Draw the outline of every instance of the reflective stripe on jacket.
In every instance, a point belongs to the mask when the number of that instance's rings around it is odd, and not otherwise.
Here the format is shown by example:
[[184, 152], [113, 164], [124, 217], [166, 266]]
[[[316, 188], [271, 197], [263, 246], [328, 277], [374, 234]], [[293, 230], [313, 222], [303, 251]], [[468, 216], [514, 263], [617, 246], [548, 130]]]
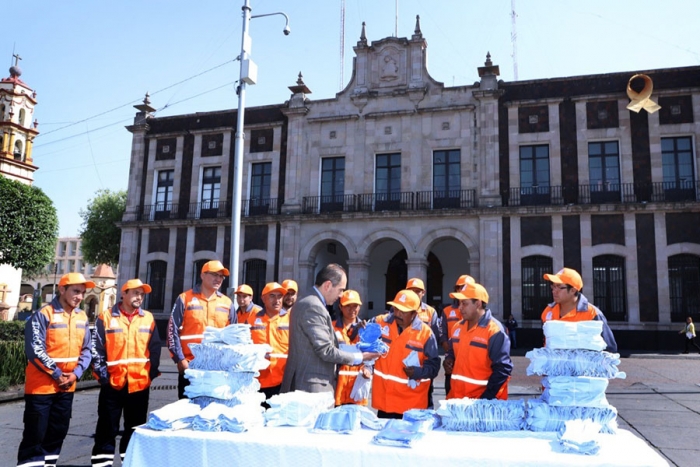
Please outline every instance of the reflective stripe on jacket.
[[201, 294], [200, 284], [193, 289], [180, 294], [173, 307], [168, 328], [167, 343], [173, 359], [177, 363], [184, 359], [191, 361], [194, 357], [189, 348], [189, 344], [201, 342], [205, 328], [209, 326], [221, 328], [237, 322], [237, 317], [231, 301], [227, 296], [218, 291], [210, 301]]
[[[70, 312], [64, 312], [57, 296], [50, 304], [33, 313], [25, 325], [25, 351], [28, 361], [25, 373], [25, 394], [53, 394], [61, 392], [58, 385], [58, 379], [64, 373], [73, 372], [78, 380], [88, 367], [92, 358], [91, 351], [91, 335], [88, 325], [88, 318], [84, 311], [77, 308]], [[73, 392], [77, 384], [73, 384], [68, 391]]]
[[[374, 321], [380, 325], [382, 330], [382, 339], [389, 347], [389, 351], [385, 357], [379, 358], [375, 364], [372, 388], [372, 406], [376, 409], [391, 413], [403, 413], [410, 409], [426, 409], [430, 379], [434, 377], [439, 369], [439, 356], [437, 356], [437, 343], [433, 334], [429, 327], [417, 315], [409, 328], [405, 329], [399, 334], [398, 326], [392, 313], [376, 317]], [[414, 377], [417, 385], [414, 390], [408, 385], [409, 379], [403, 370], [405, 366], [403, 361], [414, 349], [417, 353], [422, 366], [426, 371], [422, 373], [418, 367]], [[434, 355], [427, 354], [428, 347]], [[428, 360], [433, 360], [427, 366]]]
[[[360, 401], [354, 400], [350, 395], [357, 378], [364, 365], [339, 365], [337, 383], [335, 394], [335, 405], [353, 404], [368, 406], [368, 399], [364, 399]], [[359, 342], [359, 333], [353, 331], [354, 327], [345, 328], [341, 317], [333, 323], [335, 333], [339, 343], [352, 344]], [[359, 322], [358, 318], [355, 322]], [[353, 335], [348, 335], [348, 332]]]
[[509, 356], [510, 343], [502, 325], [492, 315], [488, 308], [477, 324], [469, 329], [467, 320], [462, 320], [454, 327], [447, 358], [455, 358], [451, 380], [451, 389], [447, 397], [448, 399], [469, 397], [473, 398], [498, 399], [507, 400], [507, 388], [512, 368], [512, 363]]
[[286, 366], [289, 348], [289, 323], [290, 313], [282, 309], [278, 315], [270, 317], [262, 310], [248, 318], [248, 323], [251, 327], [251, 336], [254, 344], [268, 344], [272, 347], [272, 351], [269, 356], [270, 366], [266, 369], [260, 370], [259, 381], [262, 388], [274, 387], [281, 384], [284, 374], [284, 370]]
[[157, 375], [160, 358], [160, 340], [153, 316], [150, 312], [140, 309], [135, 314], [130, 322], [128, 317], [121, 312], [119, 303], [109, 311], [104, 311], [96, 322], [95, 352], [93, 365], [94, 371], [101, 384], [108, 381], [111, 386], [118, 390], [127, 385], [129, 394], [149, 388], [152, 377]]

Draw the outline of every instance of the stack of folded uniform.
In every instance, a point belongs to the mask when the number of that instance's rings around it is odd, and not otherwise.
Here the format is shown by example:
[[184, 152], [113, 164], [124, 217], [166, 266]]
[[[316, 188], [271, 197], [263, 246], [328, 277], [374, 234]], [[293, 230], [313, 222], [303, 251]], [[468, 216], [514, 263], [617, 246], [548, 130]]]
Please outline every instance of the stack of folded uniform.
[[313, 426], [319, 415], [333, 407], [335, 402], [334, 394], [330, 392], [310, 393], [302, 391], [294, 391], [292, 392], [274, 395], [266, 401], [271, 407], [264, 412], [265, 422], [266, 426]]
[[602, 328], [602, 321], [565, 322], [556, 320], [546, 322], [543, 327], [546, 340], [546, 348], [534, 349], [525, 355], [532, 361], [527, 369], [527, 375], [542, 375], [543, 392], [540, 398], [528, 401], [526, 421], [526, 428], [533, 431], [553, 431], [562, 432], [568, 420], [588, 420], [595, 423], [603, 433], [614, 433], [617, 427], [617, 410], [607, 402], [605, 395], [609, 378], [625, 378], [626, 374], [618, 371], [619, 355], [602, 351], [607, 346], [601, 336]]
[[492, 400], [464, 398], [460, 399], [439, 400], [440, 406], [437, 412], [442, 422], [442, 428], [448, 431], [485, 432], [504, 431], [517, 431], [522, 429], [525, 415], [525, 405], [523, 400]]

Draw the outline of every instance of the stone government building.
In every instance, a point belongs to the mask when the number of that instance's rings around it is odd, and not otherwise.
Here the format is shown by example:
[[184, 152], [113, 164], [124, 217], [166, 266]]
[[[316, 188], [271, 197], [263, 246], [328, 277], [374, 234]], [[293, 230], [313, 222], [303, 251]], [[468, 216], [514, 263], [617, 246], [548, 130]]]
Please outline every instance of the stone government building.
[[[519, 339], [540, 346], [539, 315], [552, 294], [541, 275], [569, 266], [582, 272], [585, 294], [604, 311], [623, 348], [660, 348], [679, 346], [676, 333], [688, 315], [700, 320], [700, 215], [696, 144], [700, 129], [700, 66], [503, 83], [490, 57], [477, 69], [480, 80], [471, 85], [448, 87], [432, 78], [427, 70], [426, 43], [418, 22], [411, 38], [386, 38], [369, 43], [364, 28], [356, 45], [352, 76], [346, 88], [330, 99], [312, 100], [301, 73], [286, 103], [246, 109], [244, 162], [240, 277], [258, 293], [267, 281], [295, 278], [303, 289], [309, 288], [320, 265], [338, 261], [349, 270], [349, 287], [361, 292], [364, 316], [377, 315], [411, 275], [426, 279], [428, 303], [438, 305], [450, 301], [448, 294], [459, 274], [470, 273], [490, 291], [492, 309], [499, 318], [512, 313], [524, 328]], [[202, 264], [213, 257], [229, 264], [236, 110], [155, 118], [147, 97], [129, 129], [133, 136], [127, 210], [123, 219], [120, 269], [123, 277], [141, 277], [154, 287], [146, 305], [164, 322], [177, 295], [195, 284]], [[653, 100], [662, 106], [657, 113], [629, 111], [626, 87], [634, 73], [644, 73], [654, 81]]]

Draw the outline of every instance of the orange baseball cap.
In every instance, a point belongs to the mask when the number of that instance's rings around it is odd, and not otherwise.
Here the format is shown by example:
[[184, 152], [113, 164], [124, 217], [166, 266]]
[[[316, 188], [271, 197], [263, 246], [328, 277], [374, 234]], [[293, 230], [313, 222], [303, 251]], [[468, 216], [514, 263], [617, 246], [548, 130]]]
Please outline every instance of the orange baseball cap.
[[394, 300], [386, 303], [401, 311], [406, 312], [416, 311], [421, 308], [421, 303], [419, 298], [417, 294], [410, 290], [400, 290], [397, 294]]
[[424, 283], [421, 279], [417, 278], [412, 278], [410, 279], [409, 279], [406, 285], [406, 289], [410, 289], [414, 288], [419, 289], [425, 292], [425, 288]]
[[283, 286], [276, 282], [271, 282], [266, 284], [263, 290], [261, 295], [266, 295], [273, 292], [278, 292], [282, 294], [282, 295], [286, 295], [287, 289], [283, 287]]
[[220, 273], [225, 276], [229, 276], [229, 270], [225, 268], [221, 262], [217, 260], [213, 260], [204, 264], [202, 268], [202, 273], [210, 272], [215, 273]]
[[553, 283], [560, 284], [565, 284], [570, 286], [574, 288], [578, 291], [582, 290], [583, 284], [582, 278], [579, 273], [572, 269], [568, 268], [564, 268], [555, 274], [544, 274], [544, 279]]
[[450, 293], [449, 296], [456, 299], [460, 300], [471, 299], [476, 299], [480, 300], [484, 303], [488, 303], [489, 299], [489, 296], [485, 288], [481, 285], [477, 283], [466, 283], [459, 292]]
[[243, 285], [238, 286], [234, 293], [234, 294], [238, 294], [253, 295], [253, 291], [251, 287], [250, 286], [246, 284], [241, 284]]
[[122, 292], [125, 292], [130, 289], [143, 288], [145, 293], [149, 293], [152, 291], [152, 287], [149, 285], [144, 283], [139, 279], [130, 279], [121, 288]]
[[289, 279], [283, 281], [281, 285], [288, 291], [291, 290], [295, 290], [293, 291], [298, 292], [298, 286], [296, 281]]
[[352, 304], [362, 305], [358, 291], [350, 290], [345, 290], [339, 299], [341, 307]]
[[95, 287], [95, 282], [86, 280], [82, 273], [69, 273], [64, 275], [63, 275], [59, 281], [59, 286], [73, 285], [78, 284], [83, 284], [89, 289]]
[[458, 286], [462, 286], [466, 284], [475, 284], [476, 282], [474, 278], [472, 276], [468, 275], [461, 275], [458, 279], [455, 285]]

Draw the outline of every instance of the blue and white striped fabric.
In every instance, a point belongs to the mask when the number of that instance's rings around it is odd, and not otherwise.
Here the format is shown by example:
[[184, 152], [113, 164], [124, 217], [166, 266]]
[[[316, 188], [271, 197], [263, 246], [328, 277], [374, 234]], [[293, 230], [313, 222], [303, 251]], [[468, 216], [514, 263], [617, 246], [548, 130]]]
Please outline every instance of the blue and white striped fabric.
[[450, 431], [487, 432], [500, 431], [517, 431], [523, 428], [525, 416], [525, 403], [521, 400], [488, 400], [465, 398], [461, 399], [439, 400], [440, 406], [436, 413], [441, 417], [443, 429]]
[[250, 329], [250, 325], [246, 324], [232, 324], [222, 328], [218, 328], [210, 326], [206, 326], [203, 336], [202, 342], [207, 343], [211, 343], [218, 342], [232, 345], [241, 344], [253, 344]]
[[626, 379], [626, 374], [617, 370], [621, 360], [619, 354], [602, 351], [595, 351], [580, 349], [564, 349], [536, 348], [526, 353], [526, 357], [530, 359], [530, 363], [527, 369], [527, 375], [572, 376], [584, 376]]
[[548, 376], [542, 378], [542, 383], [544, 390], [541, 396], [541, 400], [553, 406], [574, 406], [595, 407], [604, 408], [610, 406], [604, 394], [608, 385], [608, 378], [577, 376]]
[[607, 346], [601, 335], [603, 327], [603, 321], [588, 321], [570, 322], [558, 320], [544, 322], [543, 329], [546, 340], [546, 348], [555, 349], [585, 349], [597, 351], [603, 351]]
[[556, 406], [550, 405], [539, 399], [531, 399], [527, 401], [527, 409], [525, 422], [525, 429], [532, 431], [558, 432], [565, 427], [565, 422], [573, 420], [589, 420], [601, 424], [601, 433], [615, 434], [617, 429], [617, 411], [612, 405], [604, 408], [594, 407], [568, 406]]
[[190, 348], [195, 358], [190, 363], [189, 367], [193, 369], [206, 370], [229, 371], [250, 371], [255, 372], [269, 367], [270, 361], [264, 357], [273, 350], [268, 344], [237, 344], [233, 345], [220, 343], [203, 343], [201, 344], [190, 344]]
[[219, 403], [229, 407], [233, 407], [244, 404], [249, 405], [255, 405], [260, 406], [266, 399], [265, 394], [261, 392], [252, 392], [243, 394], [239, 393], [234, 395], [234, 397], [225, 400], [207, 396], [200, 396], [192, 398], [192, 402], [197, 404], [203, 408], [212, 403]]

